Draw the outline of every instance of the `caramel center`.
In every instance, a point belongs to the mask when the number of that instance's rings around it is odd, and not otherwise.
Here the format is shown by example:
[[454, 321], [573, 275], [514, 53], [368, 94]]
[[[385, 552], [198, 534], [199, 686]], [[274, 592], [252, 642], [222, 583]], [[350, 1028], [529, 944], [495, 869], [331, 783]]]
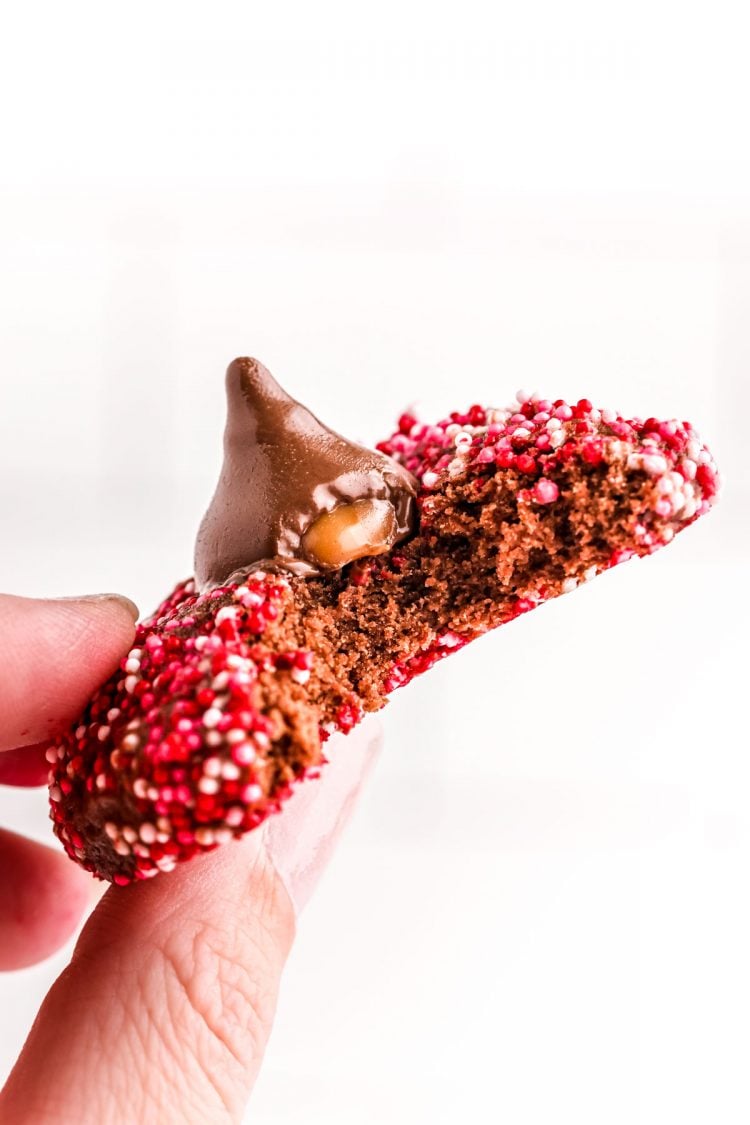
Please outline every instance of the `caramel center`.
[[360, 499], [352, 503], [341, 505], [331, 511], [322, 513], [313, 523], [304, 535], [303, 544], [306, 553], [319, 564], [326, 567], [339, 568], [363, 556], [383, 553], [389, 550], [395, 540], [397, 533], [396, 517], [392, 504], [387, 500]]

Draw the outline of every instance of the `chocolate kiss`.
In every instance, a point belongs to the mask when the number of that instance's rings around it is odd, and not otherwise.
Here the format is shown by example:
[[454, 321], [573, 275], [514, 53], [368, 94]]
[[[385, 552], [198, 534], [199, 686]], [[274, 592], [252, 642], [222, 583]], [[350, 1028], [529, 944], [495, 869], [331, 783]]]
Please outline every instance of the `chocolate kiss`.
[[217, 488], [199, 529], [195, 552], [195, 574], [199, 590], [220, 586], [250, 569], [277, 568], [308, 576], [330, 569], [304, 549], [303, 536], [320, 514], [366, 498], [391, 501], [395, 516], [394, 533], [382, 550], [408, 535], [414, 528], [416, 483], [411, 474], [387, 456], [350, 441], [326, 427], [308, 409], [286, 394], [264, 366], [252, 358], [238, 358], [230, 364], [226, 376], [228, 410], [224, 441], [224, 462]]

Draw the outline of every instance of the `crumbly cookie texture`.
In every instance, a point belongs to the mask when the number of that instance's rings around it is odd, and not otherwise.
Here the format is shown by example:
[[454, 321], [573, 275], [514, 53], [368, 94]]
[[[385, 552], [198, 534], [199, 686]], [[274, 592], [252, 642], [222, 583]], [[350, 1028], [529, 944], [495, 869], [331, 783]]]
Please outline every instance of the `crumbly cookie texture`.
[[688, 421], [624, 418], [582, 399], [574, 405], [519, 393], [515, 404], [505, 411], [474, 406], [431, 426], [402, 415], [396, 432], [377, 448], [405, 466], [420, 482], [418, 533], [386, 554], [358, 560], [340, 571], [311, 578], [255, 570], [243, 581], [198, 595], [192, 580], [180, 584], [150, 619], [139, 625], [134, 646], [119, 670], [93, 697], [76, 727], [49, 749], [51, 814], [55, 831], [70, 856], [98, 877], [122, 884], [149, 877], [251, 830], [280, 808], [300, 779], [316, 777], [325, 761], [322, 745], [332, 730], [348, 732], [365, 714], [383, 707], [390, 693], [463, 645], [631, 557], [653, 553], [710, 508], [719, 483], [713, 458]]

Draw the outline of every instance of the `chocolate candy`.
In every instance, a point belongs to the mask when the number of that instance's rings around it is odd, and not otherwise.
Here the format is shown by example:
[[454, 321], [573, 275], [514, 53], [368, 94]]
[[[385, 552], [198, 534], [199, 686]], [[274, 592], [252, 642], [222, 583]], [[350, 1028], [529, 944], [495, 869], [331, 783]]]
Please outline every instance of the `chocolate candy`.
[[305, 407], [285, 393], [267, 369], [255, 359], [241, 358], [229, 365], [226, 377], [228, 412], [224, 443], [224, 463], [217, 489], [199, 530], [195, 553], [195, 577], [200, 590], [217, 587], [259, 568], [309, 575], [338, 568], [366, 553], [379, 554], [414, 531], [416, 482], [410, 473], [390, 457], [348, 440], [326, 427]]

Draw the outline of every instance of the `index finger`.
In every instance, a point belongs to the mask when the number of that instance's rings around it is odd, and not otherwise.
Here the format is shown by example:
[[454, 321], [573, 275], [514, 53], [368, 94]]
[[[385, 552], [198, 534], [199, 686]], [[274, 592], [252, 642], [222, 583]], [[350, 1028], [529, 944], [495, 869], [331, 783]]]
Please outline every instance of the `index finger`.
[[138, 609], [129, 600], [118, 595], [105, 595], [76, 599], [38, 600], [0, 594], [0, 640], [3, 650], [3, 669], [0, 675], [0, 752], [45, 742], [74, 720], [96, 688], [113, 672], [132, 641]]

